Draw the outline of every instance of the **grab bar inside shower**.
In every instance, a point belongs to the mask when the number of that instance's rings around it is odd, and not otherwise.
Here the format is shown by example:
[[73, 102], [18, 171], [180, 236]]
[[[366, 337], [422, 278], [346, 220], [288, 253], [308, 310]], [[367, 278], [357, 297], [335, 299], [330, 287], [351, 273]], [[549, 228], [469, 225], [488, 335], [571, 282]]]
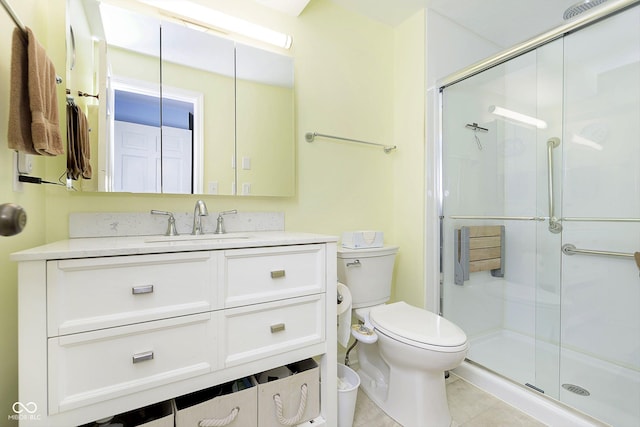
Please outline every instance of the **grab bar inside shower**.
[[504, 220], [527, 221], [544, 221], [547, 219], [543, 217], [537, 217], [529, 216], [531, 217], [523, 216], [479, 216], [457, 215], [452, 215], [448, 217], [451, 219], [478, 220]]
[[634, 253], [617, 252], [597, 250], [587, 249], [580, 249], [576, 248], [574, 244], [564, 244], [562, 247], [562, 252], [566, 255], [582, 254], [589, 255], [605, 256], [610, 257], [615, 257], [634, 258]]
[[560, 139], [556, 137], [552, 137], [547, 142], [547, 152], [548, 174], [548, 197], [549, 219], [549, 231], [553, 233], [560, 233], [562, 230], [562, 226], [559, 220], [555, 216], [554, 203], [554, 199], [553, 195], [554, 191], [554, 174], [553, 169], [554, 165], [553, 158], [553, 149], [558, 147], [560, 144]]

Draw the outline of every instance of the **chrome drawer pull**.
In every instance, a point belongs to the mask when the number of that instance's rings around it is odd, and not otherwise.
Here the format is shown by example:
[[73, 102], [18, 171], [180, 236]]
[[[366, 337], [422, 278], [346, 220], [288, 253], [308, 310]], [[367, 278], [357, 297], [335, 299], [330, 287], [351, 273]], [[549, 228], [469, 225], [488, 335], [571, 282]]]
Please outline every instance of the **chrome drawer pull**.
[[154, 352], [152, 351], [148, 351], [146, 352], [138, 353], [133, 355], [132, 357], [132, 361], [134, 364], [154, 359]]
[[283, 323], [279, 323], [270, 326], [271, 332], [272, 333], [280, 332], [285, 330], [285, 324]]
[[274, 270], [276, 271], [271, 271], [271, 278], [278, 278], [285, 277], [285, 270]]
[[140, 286], [132, 287], [132, 294], [136, 295], [139, 294], [144, 294], [151, 293], [155, 290], [153, 285], [143, 285], [145, 286]]

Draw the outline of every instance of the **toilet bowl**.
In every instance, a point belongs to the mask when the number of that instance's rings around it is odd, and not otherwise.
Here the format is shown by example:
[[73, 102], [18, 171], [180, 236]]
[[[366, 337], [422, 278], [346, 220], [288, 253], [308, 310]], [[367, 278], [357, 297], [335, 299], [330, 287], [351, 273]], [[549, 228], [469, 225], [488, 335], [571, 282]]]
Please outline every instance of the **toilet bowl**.
[[393, 263], [398, 247], [385, 247], [378, 250], [369, 249], [365, 251], [338, 249], [338, 279], [350, 288], [355, 315], [365, 329], [354, 329], [353, 336], [357, 338], [358, 373], [361, 379], [361, 388], [369, 398], [394, 420], [406, 427], [450, 427], [451, 419], [446, 396], [444, 371], [457, 367], [465, 358], [469, 345], [465, 333], [453, 323], [436, 314], [403, 302], [384, 304], [389, 298]]
[[[457, 367], [464, 359], [468, 350], [467, 338], [463, 331], [451, 322], [431, 312], [400, 302], [372, 308], [370, 312], [370, 321], [378, 337], [377, 345], [380, 357], [389, 368], [381, 388], [376, 384], [363, 382], [364, 391], [389, 415], [404, 426], [428, 427], [435, 426], [450, 426], [451, 420], [446, 395], [444, 371]], [[363, 374], [366, 375], [368, 366], [362, 366]]]

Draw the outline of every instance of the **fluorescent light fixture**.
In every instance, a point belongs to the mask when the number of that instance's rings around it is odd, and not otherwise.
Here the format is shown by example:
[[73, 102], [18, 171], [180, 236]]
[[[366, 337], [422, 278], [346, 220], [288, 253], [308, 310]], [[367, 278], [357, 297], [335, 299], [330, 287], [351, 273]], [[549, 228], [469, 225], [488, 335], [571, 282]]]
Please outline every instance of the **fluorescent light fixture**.
[[544, 129], [547, 128], [547, 124], [545, 121], [520, 113], [497, 106], [491, 105], [488, 110], [490, 113], [506, 118], [522, 123], [534, 126], [540, 129]]
[[143, 3], [153, 6], [162, 11], [167, 12], [174, 17], [190, 21], [195, 24], [207, 26], [222, 31], [236, 34], [266, 43], [282, 48], [289, 49], [292, 44], [292, 37], [287, 34], [281, 33], [253, 23], [186, 0], [137, 0]]

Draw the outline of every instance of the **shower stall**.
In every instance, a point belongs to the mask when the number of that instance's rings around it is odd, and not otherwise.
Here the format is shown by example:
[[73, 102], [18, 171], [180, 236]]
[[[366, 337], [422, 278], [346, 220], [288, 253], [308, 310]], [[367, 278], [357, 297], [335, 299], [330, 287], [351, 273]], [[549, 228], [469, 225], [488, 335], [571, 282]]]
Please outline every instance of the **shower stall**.
[[469, 361], [604, 422], [619, 427], [639, 426], [640, 414], [640, 158], [640, 3], [629, 2], [619, 10], [521, 49], [516, 55], [472, 68], [440, 84], [441, 156], [441, 313], [465, 330], [470, 340]]

